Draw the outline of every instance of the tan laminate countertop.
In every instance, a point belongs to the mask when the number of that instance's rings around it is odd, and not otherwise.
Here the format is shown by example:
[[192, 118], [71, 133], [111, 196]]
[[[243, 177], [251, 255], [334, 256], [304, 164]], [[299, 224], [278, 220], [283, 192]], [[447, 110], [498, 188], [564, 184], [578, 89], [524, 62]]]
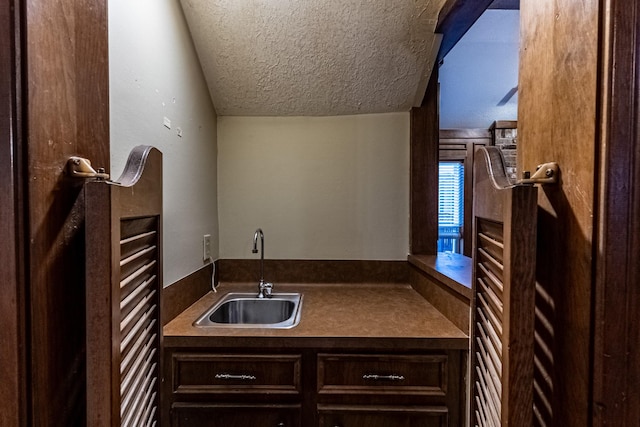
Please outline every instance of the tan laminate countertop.
[[438, 311], [409, 285], [399, 284], [275, 284], [274, 292], [300, 292], [303, 296], [300, 324], [290, 329], [271, 329], [227, 327], [194, 327], [193, 322], [227, 292], [256, 292], [257, 284], [220, 284], [217, 293], [210, 292], [184, 311], [164, 327], [164, 345], [170, 347], [206, 347], [258, 346], [271, 347], [337, 347], [352, 348], [397, 347], [420, 349], [467, 349], [469, 337]]

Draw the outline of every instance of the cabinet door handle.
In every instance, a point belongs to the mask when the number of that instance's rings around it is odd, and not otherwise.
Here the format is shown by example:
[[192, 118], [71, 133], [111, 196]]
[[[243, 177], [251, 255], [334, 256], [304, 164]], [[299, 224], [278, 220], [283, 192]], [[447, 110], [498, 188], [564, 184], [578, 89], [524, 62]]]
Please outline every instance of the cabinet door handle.
[[217, 379], [232, 380], [237, 380], [252, 381], [257, 379], [257, 377], [253, 375], [247, 375], [245, 374], [237, 375], [225, 373], [220, 373], [215, 375], [216, 380]]
[[401, 381], [405, 379], [406, 378], [402, 375], [394, 375], [396, 374], [388, 375], [368, 374], [364, 374], [362, 378], [365, 380], [380, 380], [397, 381]]

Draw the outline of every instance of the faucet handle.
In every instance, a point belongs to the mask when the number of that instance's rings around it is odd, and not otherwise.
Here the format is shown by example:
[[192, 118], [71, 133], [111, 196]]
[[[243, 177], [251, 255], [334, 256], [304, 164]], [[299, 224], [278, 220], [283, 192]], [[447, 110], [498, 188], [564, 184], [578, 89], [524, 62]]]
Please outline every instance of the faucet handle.
[[268, 282], [261, 282], [259, 286], [259, 298], [265, 297], [269, 298], [272, 296], [273, 284]]
[[265, 283], [264, 286], [265, 296], [270, 297], [272, 296], [273, 286], [273, 284], [271, 283]]

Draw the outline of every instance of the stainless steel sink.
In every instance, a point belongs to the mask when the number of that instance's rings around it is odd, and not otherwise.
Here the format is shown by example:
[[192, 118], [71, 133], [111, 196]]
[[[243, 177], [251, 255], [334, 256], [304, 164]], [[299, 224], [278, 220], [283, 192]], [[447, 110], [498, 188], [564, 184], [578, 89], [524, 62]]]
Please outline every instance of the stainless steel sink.
[[291, 328], [299, 324], [302, 300], [302, 295], [298, 293], [274, 293], [271, 298], [257, 298], [255, 293], [229, 293], [210, 308], [194, 322], [194, 326], [203, 327], [215, 326], [220, 327], [241, 327], [264, 328]]

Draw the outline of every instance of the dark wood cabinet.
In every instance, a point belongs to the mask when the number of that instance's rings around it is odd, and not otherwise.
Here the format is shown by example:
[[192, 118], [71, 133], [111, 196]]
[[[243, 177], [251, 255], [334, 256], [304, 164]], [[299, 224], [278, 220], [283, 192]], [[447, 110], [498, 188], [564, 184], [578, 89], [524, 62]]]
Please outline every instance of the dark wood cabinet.
[[317, 359], [317, 401], [318, 427], [373, 427], [377, 426], [394, 427], [444, 427], [461, 425], [460, 414], [461, 395], [459, 386], [460, 376], [460, 363], [459, 352], [433, 352], [418, 354], [371, 354], [319, 353]]
[[245, 348], [242, 353], [235, 353], [229, 349], [219, 349], [219, 354], [212, 349], [183, 348], [166, 348], [164, 359], [165, 376], [164, 380], [163, 427], [216, 427], [221, 426], [284, 427], [295, 426], [314, 427], [456, 427], [462, 425], [461, 408], [464, 400], [461, 385], [461, 350], [407, 352], [379, 351], [340, 351], [330, 352], [322, 348], [290, 349], [262, 354], [258, 348]]
[[164, 358], [165, 366], [163, 413], [162, 425], [166, 427], [246, 427], [301, 427], [303, 401], [301, 373], [302, 357], [301, 353], [273, 354], [257, 354], [253, 352], [239, 353], [226, 352], [214, 353], [206, 350], [188, 351], [166, 349]]
[[446, 407], [439, 406], [433, 407], [383, 407], [357, 406], [353, 407], [343, 406], [322, 406], [318, 408], [319, 420], [318, 427], [325, 427], [438, 427], [448, 427], [448, 411]]
[[253, 355], [194, 353], [174, 353], [172, 359], [172, 386], [174, 395], [238, 395], [267, 394], [271, 396], [286, 395], [299, 395], [301, 391], [300, 376], [301, 355], [297, 354], [289, 355]]
[[172, 406], [172, 414], [171, 425], [177, 427], [296, 427], [300, 427], [301, 413], [300, 405], [255, 405], [191, 403], [177, 403]]
[[390, 394], [445, 397], [447, 390], [447, 356], [443, 354], [413, 355], [354, 354], [318, 354], [318, 394], [323, 395], [375, 395]]

